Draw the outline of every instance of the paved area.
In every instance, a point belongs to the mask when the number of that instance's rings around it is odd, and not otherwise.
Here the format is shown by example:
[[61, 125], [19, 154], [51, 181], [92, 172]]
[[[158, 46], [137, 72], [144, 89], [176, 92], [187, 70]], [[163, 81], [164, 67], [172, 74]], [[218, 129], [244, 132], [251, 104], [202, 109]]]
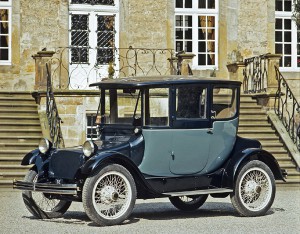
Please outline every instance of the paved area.
[[108, 227], [99, 227], [89, 220], [84, 211], [81, 203], [73, 203], [69, 210], [63, 218], [47, 220], [43, 220], [35, 219], [26, 209], [22, 201], [20, 191], [4, 190], [0, 190], [0, 233], [32, 233], [36, 234], [59, 233], [141, 233], [145, 234], [150, 233], [170, 233], [174, 234], [179, 233], [189, 234], [194, 233], [260, 233], [287, 233], [291, 234], [296, 233], [300, 233], [300, 187], [282, 188], [278, 188], [274, 204], [266, 216], [250, 218], [244, 217], [239, 217], [231, 205], [229, 198], [221, 199], [209, 198], [203, 207], [196, 211], [187, 213], [175, 209], [167, 199], [144, 200], [138, 200], [132, 215], [128, 221], [121, 225]]

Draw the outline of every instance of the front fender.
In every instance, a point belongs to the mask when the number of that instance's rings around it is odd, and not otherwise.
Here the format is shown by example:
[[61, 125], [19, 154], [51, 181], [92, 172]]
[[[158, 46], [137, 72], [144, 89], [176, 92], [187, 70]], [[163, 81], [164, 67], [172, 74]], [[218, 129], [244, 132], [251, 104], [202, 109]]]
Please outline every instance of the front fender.
[[274, 175], [276, 181], [277, 180], [285, 180], [282, 174], [282, 172], [277, 161], [274, 157], [273, 155], [266, 151], [258, 148], [249, 148], [251, 149], [247, 149], [235, 154], [228, 163], [225, 169], [223, 177], [222, 182], [223, 187], [228, 187], [233, 188], [236, 177], [240, 168], [246, 163], [253, 160], [258, 160], [263, 162], [270, 168]]
[[28, 165], [35, 164], [36, 160], [36, 159], [40, 153], [39, 150], [40, 149], [36, 149], [26, 154], [23, 159], [21, 163], [21, 165], [25, 165], [23, 166]]

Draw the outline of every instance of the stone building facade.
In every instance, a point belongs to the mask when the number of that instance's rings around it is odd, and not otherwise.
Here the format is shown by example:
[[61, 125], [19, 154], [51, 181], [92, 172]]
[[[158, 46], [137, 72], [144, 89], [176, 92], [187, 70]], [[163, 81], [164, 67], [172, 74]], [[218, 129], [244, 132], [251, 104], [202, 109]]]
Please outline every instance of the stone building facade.
[[[241, 62], [246, 58], [268, 53], [274, 54], [283, 53], [287, 54], [281, 62], [282, 72], [289, 80], [296, 93], [299, 93], [300, 69], [300, 47], [297, 38], [297, 30], [291, 20], [292, 0], [277, 1], [269, 0], [166, 0], [149, 1], [144, 0], [67, 0], [2, 0], [0, 4], [0, 24], [2, 28], [0, 50], [0, 86], [0, 90], [23, 91], [32, 91], [43, 90], [36, 78], [36, 63], [32, 56], [41, 50], [56, 51], [55, 58], [62, 50], [66, 53], [60, 58], [65, 63], [63, 67], [67, 70], [76, 65], [76, 56], [72, 54], [71, 46], [86, 48], [103, 46], [106, 57], [111, 48], [123, 48], [125, 52], [119, 51], [119, 56], [126, 54], [126, 49], [131, 48], [166, 49], [161, 57], [157, 58], [156, 66], [169, 67], [167, 59], [171, 57], [169, 51], [184, 50], [196, 55], [191, 65], [194, 74], [208, 76], [212, 75], [225, 79], [229, 79], [228, 64]], [[66, 122], [63, 126], [63, 134], [70, 143], [82, 143], [85, 137], [85, 128], [73, 130], [72, 125], [82, 126], [81, 122], [86, 123], [85, 114], [95, 109], [96, 97], [86, 97], [80, 93], [74, 94], [74, 90], [85, 90], [87, 86], [74, 88], [70, 88], [68, 81], [70, 77], [62, 78], [62, 84], [57, 85], [57, 101], [62, 119]], [[103, 62], [103, 66], [96, 71], [96, 78], [108, 76], [108, 60]], [[151, 58], [142, 55], [139, 59], [151, 62]], [[116, 71], [122, 66], [115, 60]], [[71, 138], [79, 132], [83, 133], [75, 139]], [[100, 59], [96, 56], [96, 63], [101, 63]], [[78, 76], [82, 75], [84, 71], [79, 71]], [[101, 53], [95, 48], [96, 53]], [[93, 72], [88, 72], [91, 77]]]

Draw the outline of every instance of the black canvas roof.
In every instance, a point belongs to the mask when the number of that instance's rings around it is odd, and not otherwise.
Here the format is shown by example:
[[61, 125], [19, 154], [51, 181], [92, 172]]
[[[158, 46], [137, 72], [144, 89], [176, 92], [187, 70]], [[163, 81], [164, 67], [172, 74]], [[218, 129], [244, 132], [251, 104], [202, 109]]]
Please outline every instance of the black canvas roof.
[[109, 79], [103, 80], [99, 82], [91, 84], [90, 87], [98, 86], [99, 88], [103, 88], [107, 89], [112, 88], [131, 88], [152, 87], [157, 87], [168, 86], [174, 84], [213, 84], [236, 85], [240, 86], [242, 82], [222, 79], [218, 79], [211, 77], [186, 76], [180, 76], [170, 75], [168, 76], [151, 76], [131, 77], [125, 78]]

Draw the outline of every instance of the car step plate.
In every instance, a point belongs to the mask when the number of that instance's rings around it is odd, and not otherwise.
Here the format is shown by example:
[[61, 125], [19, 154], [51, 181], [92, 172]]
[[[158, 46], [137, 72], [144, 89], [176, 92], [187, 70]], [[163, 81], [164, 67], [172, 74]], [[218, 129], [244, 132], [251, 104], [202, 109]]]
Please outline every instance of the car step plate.
[[171, 196], [183, 196], [198, 195], [207, 194], [224, 193], [229, 193], [234, 191], [231, 189], [222, 188], [220, 189], [215, 189], [199, 190], [187, 191], [177, 192], [173, 192], [163, 193], [164, 195]]

